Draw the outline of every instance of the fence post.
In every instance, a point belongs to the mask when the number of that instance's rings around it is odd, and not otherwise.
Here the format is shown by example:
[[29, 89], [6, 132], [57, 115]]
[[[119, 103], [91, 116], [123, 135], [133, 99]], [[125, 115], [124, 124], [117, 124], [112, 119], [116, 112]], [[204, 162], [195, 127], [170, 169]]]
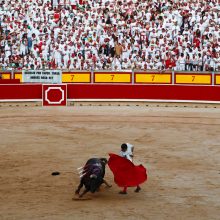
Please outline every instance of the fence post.
[[212, 86], [216, 85], [215, 84], [215, 74], [213, 70], [212, 72]]
[[11, 72], [11, 77], [9, 78], [14, 79], [14, 69], [12, 69]]
[[132, 67], [132, 86], [134, 83], [134, 69]]
[[174, 80], [175, 82], [175, 73], [173, 69], [172, 70], [172, 84], [173, 86], [175, 84]]
[[92, 67], [91, 72], [91, 82], [93, 85], [94, 81], [94, 69]]

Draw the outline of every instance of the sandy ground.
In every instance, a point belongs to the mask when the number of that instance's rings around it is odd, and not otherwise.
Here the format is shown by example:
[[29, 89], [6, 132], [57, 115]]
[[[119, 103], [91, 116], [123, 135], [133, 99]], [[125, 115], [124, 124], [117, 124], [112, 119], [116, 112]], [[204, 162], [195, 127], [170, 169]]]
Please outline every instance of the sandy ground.
[[[47, 107], [0, 107], [0, 171], [0, 219], [31, 220], [91, 219], [100, 220], [146, 219], [161, 220], [167, 219], [178, 220], [209, 220], [220, 219], [220, 109], [190, 108], [158, 108], [136, 107], [88, 107], [82, 106], [72, 107]], [[114, 183], [112, 174], [107, 166], [106, 173], [106, 179], [114, 186], [109, 189], [102, 186], [101, 191], [93, 195], [89, 194], [85, 196], [92, 199], [78, 201], [72, 200], [76, 188], [79, 182], [79, 176], [76, 169], [84, 164], [89, 157], [108, 157], [109, 152], [118, 153], [122, 142], [129, 142], [135, 145], [135, 164], [142, 163], [148, 170], [148, 181], [143, 184], [141, 193], [135, 193], [133, 188], [129, 188], [127, 196], [118, 194], [120, 189]], [[60, 171], [60, 176], [51, 176], [52, 171]]]

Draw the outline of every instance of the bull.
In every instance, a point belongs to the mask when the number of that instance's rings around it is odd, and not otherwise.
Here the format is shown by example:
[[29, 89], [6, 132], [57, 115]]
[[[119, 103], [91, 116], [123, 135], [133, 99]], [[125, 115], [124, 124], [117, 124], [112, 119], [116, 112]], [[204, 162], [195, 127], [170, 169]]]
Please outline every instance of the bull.
[[[81, 178], [80, 183], [78, 187], [75, 192], [76, 195], [79, 195], [80, 198], [88, 192], [94, 193], [98, 191], [99, 191], [99, 187], [104, 183], [106, 186], [111, 187], [104, 179], [105, 173], [105, 167], [107, 163], [107, 159], [105, 158], [90, 158], [86, 163], [81, 172]], [[80, 195], [80, 191], [83, 186], [86, 188], [84, 190]]]

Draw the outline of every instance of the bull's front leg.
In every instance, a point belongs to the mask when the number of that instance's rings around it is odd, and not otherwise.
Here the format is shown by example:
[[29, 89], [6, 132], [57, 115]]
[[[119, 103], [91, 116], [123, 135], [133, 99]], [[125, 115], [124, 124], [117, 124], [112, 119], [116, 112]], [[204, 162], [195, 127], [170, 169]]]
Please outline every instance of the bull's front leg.
[[82, 198], [84, 194], [85, 195], [89, 190], [88, 189], [84, 189], [84, 190], [82, 194], [79, 194], [79, 198]]
[[79, 194], [80, 191], [83, 186], [83, 184], [81, 180], [80, 183], [78, 187], [75, 192], [75, 194]]
[[103, 182], [108, 188], [109, 186], [109, 188], [113, 186], [111, 185], [104, 179], [103, 178]]

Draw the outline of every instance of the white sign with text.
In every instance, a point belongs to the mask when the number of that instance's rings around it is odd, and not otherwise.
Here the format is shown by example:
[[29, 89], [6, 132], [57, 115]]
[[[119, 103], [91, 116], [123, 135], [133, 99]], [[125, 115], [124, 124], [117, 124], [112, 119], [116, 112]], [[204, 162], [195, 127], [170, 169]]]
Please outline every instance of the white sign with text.
[[22, 73], [22, 82], [27, 83], [47, 83], [58, 84], [62, 83], [62, 71], [60, 70], [23, 70]]

